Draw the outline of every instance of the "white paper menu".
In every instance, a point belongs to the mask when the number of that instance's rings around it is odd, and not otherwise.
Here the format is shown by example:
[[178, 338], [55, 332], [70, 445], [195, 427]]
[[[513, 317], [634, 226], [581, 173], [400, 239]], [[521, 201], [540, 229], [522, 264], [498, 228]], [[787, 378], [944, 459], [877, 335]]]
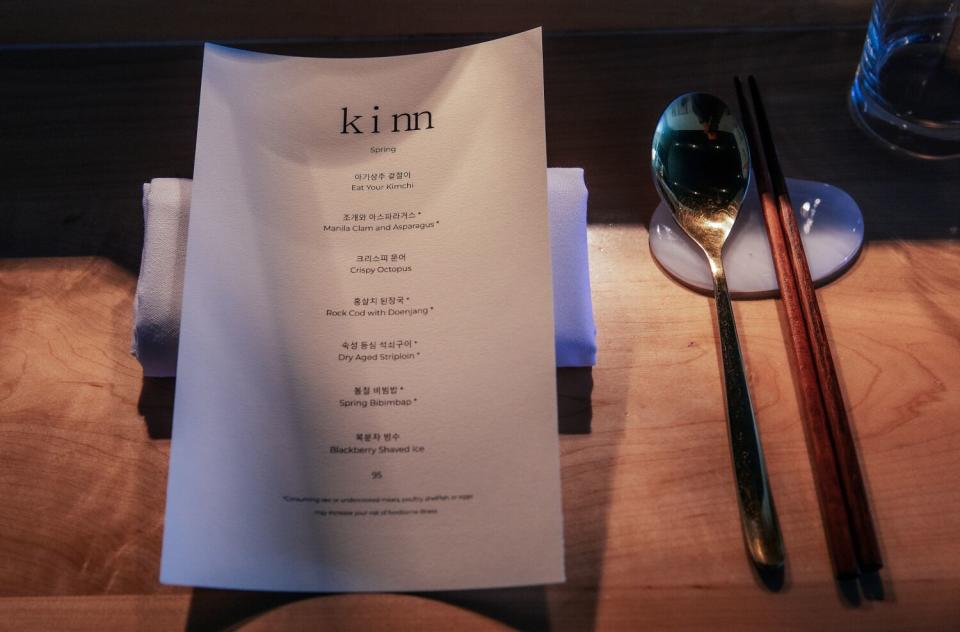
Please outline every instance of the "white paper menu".
[[431, 590], [550, 583], [564, 580], [550, 263], [547, 221], [541, 38], [540, 29], [486, 43], [435, 53], [372, 59], [308, 59], [258, 54], [209, 45], [205, 51], [186, 267], [161, 581], [213, 587], [293, 591]]

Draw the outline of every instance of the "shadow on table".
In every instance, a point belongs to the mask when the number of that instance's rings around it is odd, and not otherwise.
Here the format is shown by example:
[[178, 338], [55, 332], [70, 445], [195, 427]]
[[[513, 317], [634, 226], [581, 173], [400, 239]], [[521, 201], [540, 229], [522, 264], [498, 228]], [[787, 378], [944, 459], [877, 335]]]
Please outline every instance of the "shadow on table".
[[309, 598], [323, 596], [323, 594], [270, 592], [252, 592], [196, 588], [192, 592], [185, 630], [190, 631], [223, 630], [235, 629], [251, 619], [285, 605]]
[[[284, 606], [309, 599], [321, 599], [337, 595], [340, 593], [310, 593], [264, 592], [221, 590], [197, 588], [193, 590], [185, 627], [188, 632], [238, 629], [252, 620]], [[547, 606], [546, 589], [541, 586], [516, 588], [420, 593], [407, 593], [418, 598], [430, 599], [473, 611], [496, 620], [515, 629], [532, 630], [550, 630]]]
[[158, 378], [144, 377], [138, 402], [138, 411], [144, 420], [148, 435], [152, 439], [170, 439], [172, 432], [172, 423], [175, 388], [175, 378]]

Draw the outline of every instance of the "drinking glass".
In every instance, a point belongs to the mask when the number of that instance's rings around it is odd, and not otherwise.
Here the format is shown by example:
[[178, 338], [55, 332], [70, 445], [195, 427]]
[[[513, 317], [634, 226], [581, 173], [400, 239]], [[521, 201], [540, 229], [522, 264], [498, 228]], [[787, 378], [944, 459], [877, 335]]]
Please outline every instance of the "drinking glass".
[[850, 92], [849, 103], [852, 117], [866, 132], [892, 149], [916, 157], [941, 159], [960, 157], [960, 18], [960, 0], [875, 0], [861, 60]]

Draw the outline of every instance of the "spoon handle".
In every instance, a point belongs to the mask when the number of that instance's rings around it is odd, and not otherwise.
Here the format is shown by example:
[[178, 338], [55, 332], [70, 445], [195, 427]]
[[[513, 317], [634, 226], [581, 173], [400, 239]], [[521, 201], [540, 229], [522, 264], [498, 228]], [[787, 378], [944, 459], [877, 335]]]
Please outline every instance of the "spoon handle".
[[732, 306], [722, 265], [717, 256], [715, 261], [711, 261], [715, 285], [715, 296], [721, 346], [731, 449], [737, 486], [741, 521], [746, 544], [754, 563], [763, 568], [774, 568], [782, 566], [784, 559], [784, 548], [766, 472], [739, 344]]

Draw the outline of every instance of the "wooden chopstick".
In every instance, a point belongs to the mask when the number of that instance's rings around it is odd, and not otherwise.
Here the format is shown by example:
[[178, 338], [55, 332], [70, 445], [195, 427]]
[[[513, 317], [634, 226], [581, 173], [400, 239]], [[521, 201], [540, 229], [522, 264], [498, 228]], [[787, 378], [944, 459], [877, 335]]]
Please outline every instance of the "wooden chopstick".
[[771, 176], [755, 118], [745, 97], [740, 79], [735, 77], [735, 86], [747, 136], [759, 194], [782, 300], [787, 318], [791, 347], [798, 372], [801, 406], [812, 455], [814, 479], [816, 484], [827, 543], [836, 577], [842, 579], [855, 578], [858, 573], [856, 556], [844, 494], [834, 454], [833, 444], [802, 309], [800, 296], [797, 286], [784, 233], [782, 228]]
[[869, 508], [861, 471], [844, 404], [837, 374], [813, 285], [790, 198], [774, 144], [769, 122], [757, 82], [751, 75], [749, 81], [752, 105], [756, 124], [778, 206], [781, 229], [785, 238], [803, 313], [834, 450], [859, 566], [862, 572], [876, 572], [883, 564], [875, 529]]
[[791, 348], [797, 369], [802, 411], [811, 450], [814, 474], [827, 543], [836, 576], [841, 579], [854, 578], [858, 573], [855, 545], [850, 529], [851, 523], [833, 444], [811, 344], [804, 316], [799, 289], [777, 203], [771, 171], [756, 114], [747, 102], [740, 79], [735, 77], [734, 82], [748, 140], [760, 199], [788, 326]]

